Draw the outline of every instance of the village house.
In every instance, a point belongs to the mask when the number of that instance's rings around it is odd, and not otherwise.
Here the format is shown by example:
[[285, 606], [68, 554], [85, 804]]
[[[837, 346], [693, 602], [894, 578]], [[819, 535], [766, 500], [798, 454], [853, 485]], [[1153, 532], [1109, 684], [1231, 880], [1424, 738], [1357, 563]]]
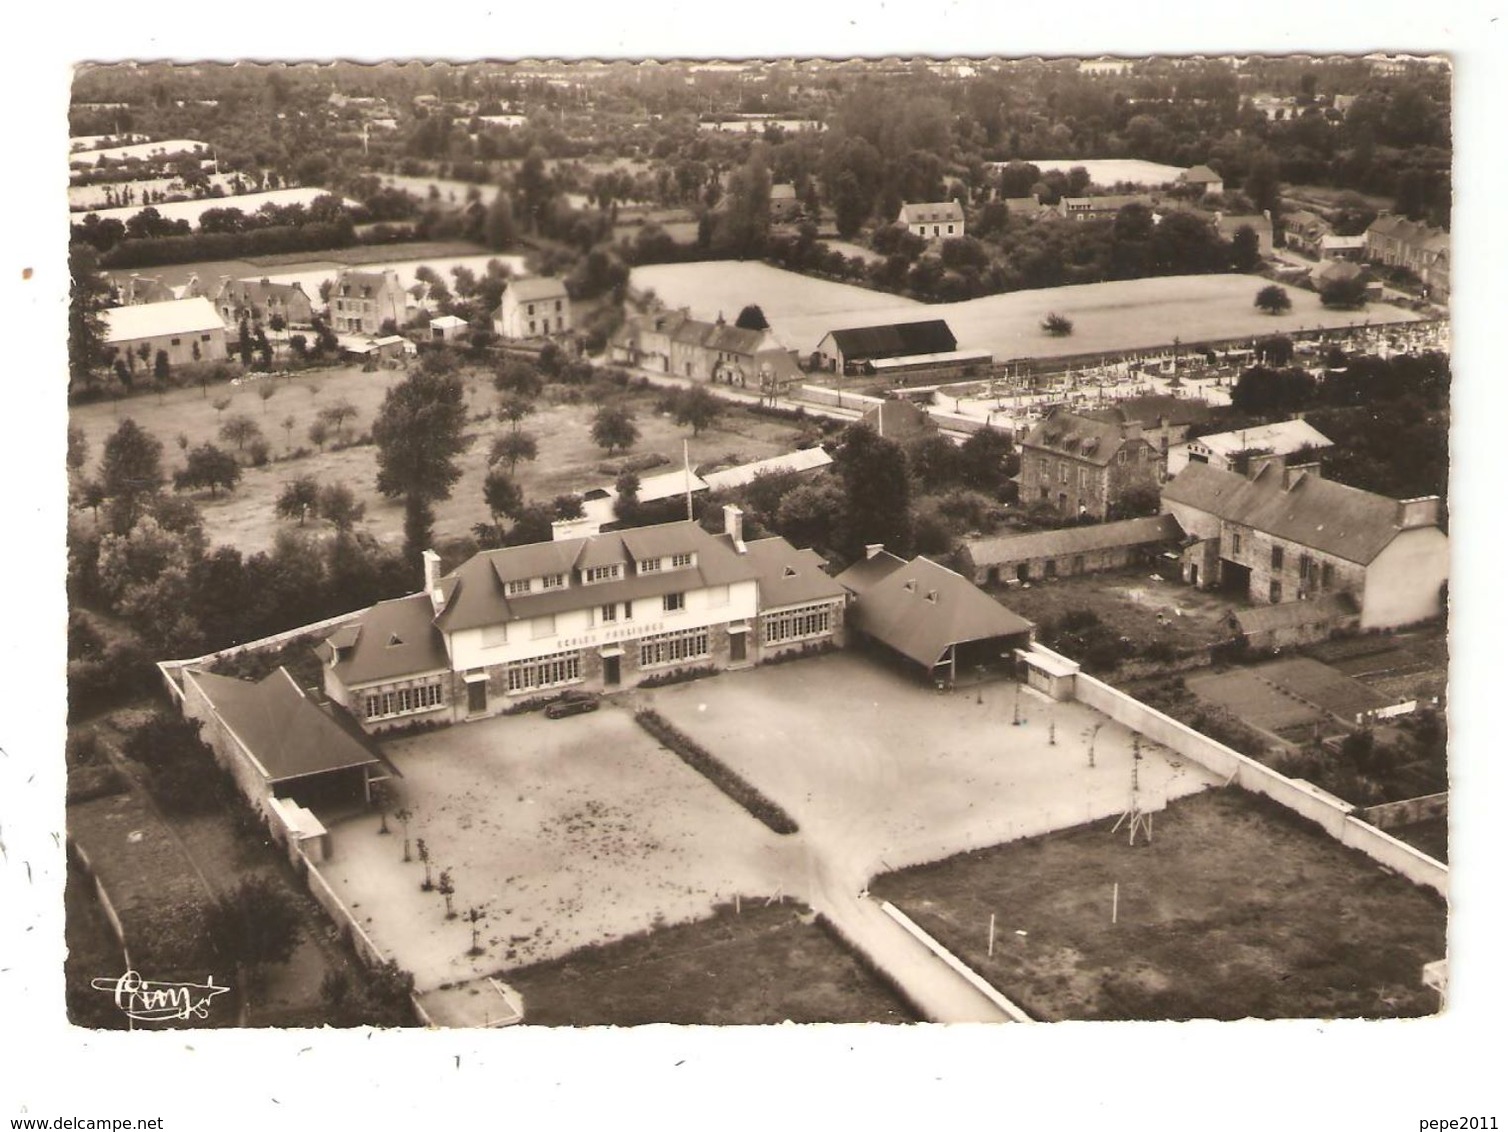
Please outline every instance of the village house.
[[264, 277], [259, 280], [234, 280], [222, 275], [214, 303], [228, 329], [237, 327], [243, 317], [255, 325], [270, 326], [274, 317], [281, 318], [283, 326], [308, 326], [312, 324], [314, 309], [313, 303], [297, 281], [290, 284], [277, 284]]
[[1298, 210], [1284, 215], [1283, 220], [1285, 246], [1317, 259], [1321, 256], [1324, 239], [1332, 234], [1329, 223], [1315, 213], [1304, 210]]
[[524, 339], [543, 338], [563, 334], [572, 328], [571, 302], [563, 281], [549, 276], [510, 280], [503, 293], [500, 306], [493, 318], [494, 328], [499, 337], [510, 339]]
[[211, 302], [203, 296], [106, 309], [102, 313], [105, 323], [103, 343], [107, 349], [137, 358], [144, 356], [146, 364], [153, 365], [159, 351], [165, 352], [170, 364], [177, 365], [200, 361], [219, 360], [227, 357], [225, 326]]
[[755, 330], [729, 325], [721, 318], [711, 323], [691, 318], [686, 308], [631, 316], [608, 344], [613, 363], [704, 381], [757, 390], [766, 395], [782, 394], [802, 378], [795, 360], [769, 329]]
[[1449, 564], [1448, 538], [1440, 528], [1440, 498], [1435, 496], [1399, 501], [1323, 479], [1317, 465], [1286, 465], [1279, 456], [1256, 461], [1247, 476], [1193, 462], [1162, 488], [1162, 509], [1175, 517], [1189, 537], [1181, 559], [1183, 580], [1204, 589], [1219, 588], [1243, 595], [1255, 603], [1278, 604], [1347, 592], [1358, 603], [1361, 629], [1389, 628], [1420, 622], [1441, 614]]
[[847, 375], [864, 372], [875, 363], [888, 360], [952, 354], [957, 350], [957, 340], [945, 321], [939, 318], [908, 322], [854, 327], [829, 331], [819, 342], [811, 358], [813, 367]]
[[191, 274], [185, 283], [175, 287], [165, 284], [159, 276], [145, 276], [134, 273], [118, 287], [120, 305], [138, 305], [205, 296], [206, 291], [196, 272]]
[[921, 438], [938, 433], [939, 429], [937, 423], [930, 414], [909, 400], [894, 398], [888, 398], [864, 412], [860, 422], [885, 439], [904, 445]]
[[561, 524], [556, 541], [482, 552], [442, 577], [437, 554], [426, 552], [424, 592], [371, 607], [319, 645], [326, 693], [371, 731], [419, 720], [455, 722], [492, 716], [526, 699], [566, 688], [619, 689], [684, 668], [745, 668], [788, 649], [842, 642], [845, 591], [822, 571], [820, 558], [774, 538], [745, 543], [740, 509], [727, 506], [724, 535], [713, 535], [688, 521], [571, 538], [572, 523]]
[[1366, 233], [1365, 255], [1368, 261], [1379, 265], [1404, 267], [1413, 272], [1436, 298], [1447, 298], [1450, 292], [1450, 233], [1425, 223], [1411, 221], [1404, 217], [1385, 212], [1376, 218]]
[[1196, 190], [1201, 198], [1214, 197], [1223, 195], [1223, 178], [1207, 165], [1201, 164], [1185, 170], [1179, 175], [1178, 182]]
[[1060, 198], [1057, 208], [1059, 217], [1080, 222], [1097, 219], [1114, 218], [1121, 208], [1131, 204], [1139, 204], [1151, 209], [1157, 203], [1149, 193], [1074, 197], [1066, 196]]
[[1017, 480], [1021, 504], [1048, 503], [1061, 515], [1103, 520], [1134, 491], [1155, 492], [1159, 477], [1159, 450], [1144, 437], [1141, 422], [1116, 422], [1060, 408], [1038, 423], [1021, 442], [1021, 465]]
[[960, 238], [965, 235], [965, 216], [962, 206], [955, 200], [936, 202], [910, 203], [903, 204], [896, 222], [906, 227], [911, 234], [930, 240]]
[[444, 315], [431, 318], [428, 325], [429, 334], [431, 339], [438, 342], [453, 342], [459, 339], [469, 332], [470, 327], [468, 322], [464, 319], [454, 315]]
[[961, 571], [980, 586], [1044, 580], [1123, 568], [1138, 563], [1151, 562], [1168, 547], [1178, 547], [1184, 533], [1170, 514], [1105, 523], [1075, 526], [1062, 529], [964, 540], [958, 555]]
[[1169, 447], [1167, 461], [1167, 475], [1174, 476], [1190, 463], [1201, 463], [1224, 470], [1245, 473], [1251, 458], [1262, 456], [1287, 457], [1306, 450], [1316, 456], [1332, 446], [1332, 441], [1306, 421], [1298, 418], [1254, 427], [1193, 438]]
[[1150, 394], [1142, 396], [1122, 399], [1104, 408], [1081, 410], [1082, 415], [1116, 424], [1139, 424], [1143, 438], [1156, 449], [1159, 459], [1159, 474], [1166, 476], [1166, 458], [1172, 447], [1185, 441], [1191, 433], [1206, 423], [1212, 415], [1212, 408], [1205, 400], [1194, 397], [1179, 397], [1169, 394]]
[[330, 292], [329, 309], [332, 330], [337, 334], [374, 336], [380, 333], [384, 323], [390, 320], [399, 327], [407, 320], [408, 299], [393, 269], [376, 272], [341, 269]]

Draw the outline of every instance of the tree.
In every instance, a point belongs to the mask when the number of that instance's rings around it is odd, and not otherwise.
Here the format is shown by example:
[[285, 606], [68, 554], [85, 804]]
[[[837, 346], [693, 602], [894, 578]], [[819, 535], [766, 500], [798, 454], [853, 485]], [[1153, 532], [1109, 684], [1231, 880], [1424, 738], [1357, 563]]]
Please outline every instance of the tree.
[[431, 857], [428, 845], [424, 838], [417, 838], [415, 847], [417, 855], [424, 868], [425, 876], [420, 890], [427, 892], [434, 889], [431, 868]]
[[674, 411], [674, 418], [678, 424], [690, 426], [693, 430], [693, 436], [698, 436], [703, 429], [711, 426], [722, 412], [722, 401], [705, 387], [699, 385], [684, 391], [676, 400]]
[[68, 468], [76, 472], [81, 470], [87, 460], [88, 450], [88, 441], [83, 429], [75, 425], [69, 425], [67, 433], [67, 442], [66, 461]]
[[163, 480], [161, 442], [139, 427], [132, 418], [126, 418], [106, 441], [103, 452], [100, 481], [106, 497], [116, 501], [121, 506], [121, 518], [128, 529], [138, 512], [140, 501], [159, 492]]
[[249, 971], [255, 980], [264, 965], [286, 962], [292, 955], [302, 935], [301, 917], [297, 905], [285, 889], [270, 878], [254, 876], [242, 880], [234, 891], [218, 900], [210, 907], [205, 926], [207, 934], [216, 951], [227, 960]]
[[796, 546], [829, 549], [837, 546], [846, 501], [841, 483], [829, 476], [818, 480], [800, 484], [781, 497], [773, 525], [782, 535]]
[[341, 532], [349, 531], [365, 516], [365, 505], [357, 500], [352, 490], [344, 483], [331, 483], [320, 488], [317, 501], [318, 513]]
[[302, 527], [308, 517], [319, 513], [319, 488], [314, 478], [308, 475], [302, 475], [286, 483], [275, 504], [276, 511], [279, 516], [290, 519], [296, 518]]
[[505, 250], [513, 246], [517, 239], [517, 226], [514, 219], [512, 203], [507, 193], [500, 189], [495, 195], [487, 211], [483, 227], [483, 241], [489, 249], [500, 251]]
[[1072, 334], [1074, 327], [1072, 320], [1058, 312], [1052, 312], [1045, 316], [1040, 323], [1041, 329], [1046, 333], [1055, 337], [1065, 337]]
[[453, 898], [455, 891], [455, 887], [450, 869], [446, 868], [441, 870], [437, 879], [436, 889], [444, 897], [446, 906], [446, 919], [454, 919], [456, 914], [453, 907]]
[[110, 286], [98, 269], [98, 259], [94, 248], [83, 242], [73, 242], [69, 249], [70, 292], [68, 353], [70, 385], [77, 389], [93, 386], [95, 369], [106, 360], [104, 342], [107, 321], [102, 313], [109, 301]]
[[1232, 236], [1231, 245], [1231, 266], [1237, 273], [1249, 273], [1256, 268], [1260, 260], [1260, 237], [1251, 225], [1240, 225]]
[[1270, 284], [1262, 288], [1257, 292], [1254, 304], [1257, 308], [1271, 315], [1276, 315], [1290, 310], [1292, 306], [1291, 299], [1286, 289], [1276, 284]]
[[761, 330], [768, 329], [770, 324], [760, 306], [756, 304], [748, 304], [741, 310], [735, 322], [735, 326], [742, 329]]
[[566, 520], [582, 518], [584, 514], [583, 500], [580, 496], [573, 494], [562, 494], [556, 496], [551, 504], [555, 519]]
[[958, 477], [963, 486], [997, 497], [1014, 473], [1013, 463], [1014, 447], [1010, 434], [988, 427], [973, 432], [958, 449], [959, 462]]
[[615, 484], [614, 516], [626, 524], [632, 524], [637, 518], [639, 507], [640, 478], [634, 471], [625, 471], [618, 478]]
[[329, 439], [330, 429], [327, 423], [322, 419], [316, 419], [310, 426], [307, 433], [309, 440], [317, 446], [322, 453], [325, 444]]
[[239, 451], [243, 451], [248, 442], [261, 438], [262, 434], [260, 427], [252, 418], [243, 414], [237, 414], [225, 420], [219, 430], [220, 439], [235, 443]]
[[296, 419], [291, 413], [280, 422], [281, 427], [285, 429], [285, 447], [291, 449], [291, 433], [297, 423]]
[[341, 399], [320, 410], [317, 415], [336, 435], [342, 442], [347, 439], [349, 424], [357, 415], [357, 409], [347, 399]]
[[404, 558], [411, 566], [420, 563], [423, 551], [430, 548], [433, 541], [434, 512], [430, 504], [421, 497], [410, 495], [404, 500]]
[[516, 394], [510, 394], [500, 398], [497, 410], [497, 416], [508, 421], [516, 429], [521, 420], [535, 412], [535, 406], [531, 399]]
[[257, 389], [257, 394], [263, 404], [264, 414], [266, 414], [268, 407], [268, 403], [272, 397], [277, 393], [277, 385], [272, 380], [263, 380], [259, 385]]
[[909, 554], [912, 538], [910, 510], [911, 495], [908, 463], [904, 452], [896, 442], [880, 437], [866, 425], [859, 423], [844, 429], [834, 460], [843, 484], [847, 507], [840, 535], [840, 550], [851, 562], [863, 557], [866, 545], [879, 543], [902, 557]]
[[232, 491], [240, 480], [242, 473], [240, 465], [233, 455], [209, 443], [203, 443], [187, 453], [185, 468], [174, 474], [174, 487], [178, 490], [192, 490], [209, 487], [212, 497], [217, 496], [219, 487]]
[[610, 453], [619, 449], [626, 450], [636, 444], [640, 434], [634, 422], [633, 414], [626, 406], [619, 404], [609, 404], [600, 408], [594, 418], [591, 430], [592, 441]]
[[494, 466], [488, 471], [484, 484], [484, 497], [500, 537], [502, 533], [502, 524], [501, 520], [503, 516], [513, 517], [520, 513], [524, 502], [522, 490], [509, 474], [498, 466]]
[[1332, 279], [1322, 284], [1320, 290], [1321, 305], [1331, 309], [1355, 309], [1365, 305], [1367, 297], [1367, 288], [1366, 279], [1360, 274]]
[[517, 463], [522, 460], [532, 461], [538, 458], [538, 443], [531, 433], [519, 431], [510, 431], [495, 438], [488, 456], [489, 466], [501, 462], [507, 462], [509, 475], [513, 475]]
[[426, 504], [448, 498], [461, 473], [456, 459], [470, 442], [463, 432], [466, 421], [466, 406], [463, 386], [458, 376], [420, 373], [413, 374], [388, 391], [371, 432], [378, 449], [378, 491], [391, 499], [400, 496]]

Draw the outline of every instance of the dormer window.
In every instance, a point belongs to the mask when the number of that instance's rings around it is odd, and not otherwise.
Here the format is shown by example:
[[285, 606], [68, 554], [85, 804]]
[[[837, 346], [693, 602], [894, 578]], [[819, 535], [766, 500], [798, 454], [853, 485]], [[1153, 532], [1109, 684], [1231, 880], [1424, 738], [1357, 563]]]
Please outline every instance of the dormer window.
[[589, 584], [614, 580], [621, 577], [622, 565], [618, 563], [589, 567], [583, 573], [583, 580]]
[[398, 634], [392, 633], [387, 642], [387, 647], [401, 646], [404, 642]]
[[662, 559], [658, 557], [638, 560], [638, 573], [642, 574], [646, 574], [660, 571], [662, 567]]
[[516, 596], [530, 593], [532, 586], [532, 579], [518, 579], [511, 580], [506, 583], [505, 591], [507, 596]]
[[903, 587], [906, 592], [911, 593], [915, 593], [917, 588], [915, 580], [908, 580]]
[[676, 553], [671, 558], [671, 567], [675, 569], [687, 568], [693, 565], [695, 556], [691, 553]]
[[566, 586], [566, 576], [562, 572], [557, 574], [545, 575], [542, 579], [543, 589], [547, 590], [563, 588]]

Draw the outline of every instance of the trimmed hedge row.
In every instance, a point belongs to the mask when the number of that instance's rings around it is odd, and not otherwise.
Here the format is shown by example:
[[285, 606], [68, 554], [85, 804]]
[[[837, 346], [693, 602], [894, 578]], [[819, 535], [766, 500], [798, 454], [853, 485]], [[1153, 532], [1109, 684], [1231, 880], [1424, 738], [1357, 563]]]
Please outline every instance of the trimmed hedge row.
[[653, 709], [642, 709], [635, 713], [635, 721], [689, 766], [708, 779], [732, 800], [773, 831], [783, 835], [798, 832], [799, 826], [790, 815], [695, 741], [672, 725]]

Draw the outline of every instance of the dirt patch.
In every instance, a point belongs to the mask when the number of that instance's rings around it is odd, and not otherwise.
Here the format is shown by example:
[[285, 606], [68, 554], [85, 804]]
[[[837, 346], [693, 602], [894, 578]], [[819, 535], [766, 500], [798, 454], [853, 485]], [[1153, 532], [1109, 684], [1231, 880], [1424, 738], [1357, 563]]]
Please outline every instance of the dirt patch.
[[737, 911], [725, 905], [709, 918], [573, 953], [559, 960], [512, 971], [505, 978], [525, 999], [527, 1025], [638, 1025], [656, 1023], [687, 1025], [768, 1025], [786, 1021], [848, 1023], [915, 1021], [904, 1004], [815, 922], [813, 914], [792, 905], [747, 902]]
[[[883, 876], [871, 890], [894, 902], [1006, 994], [1037, 1016], [1049, 1020], [1280, 1017], [1384, 1017], [1425, 1015], [1437, 1009], [1436, 998], [1419, 983], [1422, 965], [1445, 954], [1446, 909], [1437, 896], [1387, 872], [1275, 804], [1237, 790], [1225, 790], [1177, 800], [1156, 817], [1153, 842], [1129, 846], [1123, 829], [1114, 836], [1103, 822]], [[990, 914], [997, 916], [994, 954], [987, 953]]]

